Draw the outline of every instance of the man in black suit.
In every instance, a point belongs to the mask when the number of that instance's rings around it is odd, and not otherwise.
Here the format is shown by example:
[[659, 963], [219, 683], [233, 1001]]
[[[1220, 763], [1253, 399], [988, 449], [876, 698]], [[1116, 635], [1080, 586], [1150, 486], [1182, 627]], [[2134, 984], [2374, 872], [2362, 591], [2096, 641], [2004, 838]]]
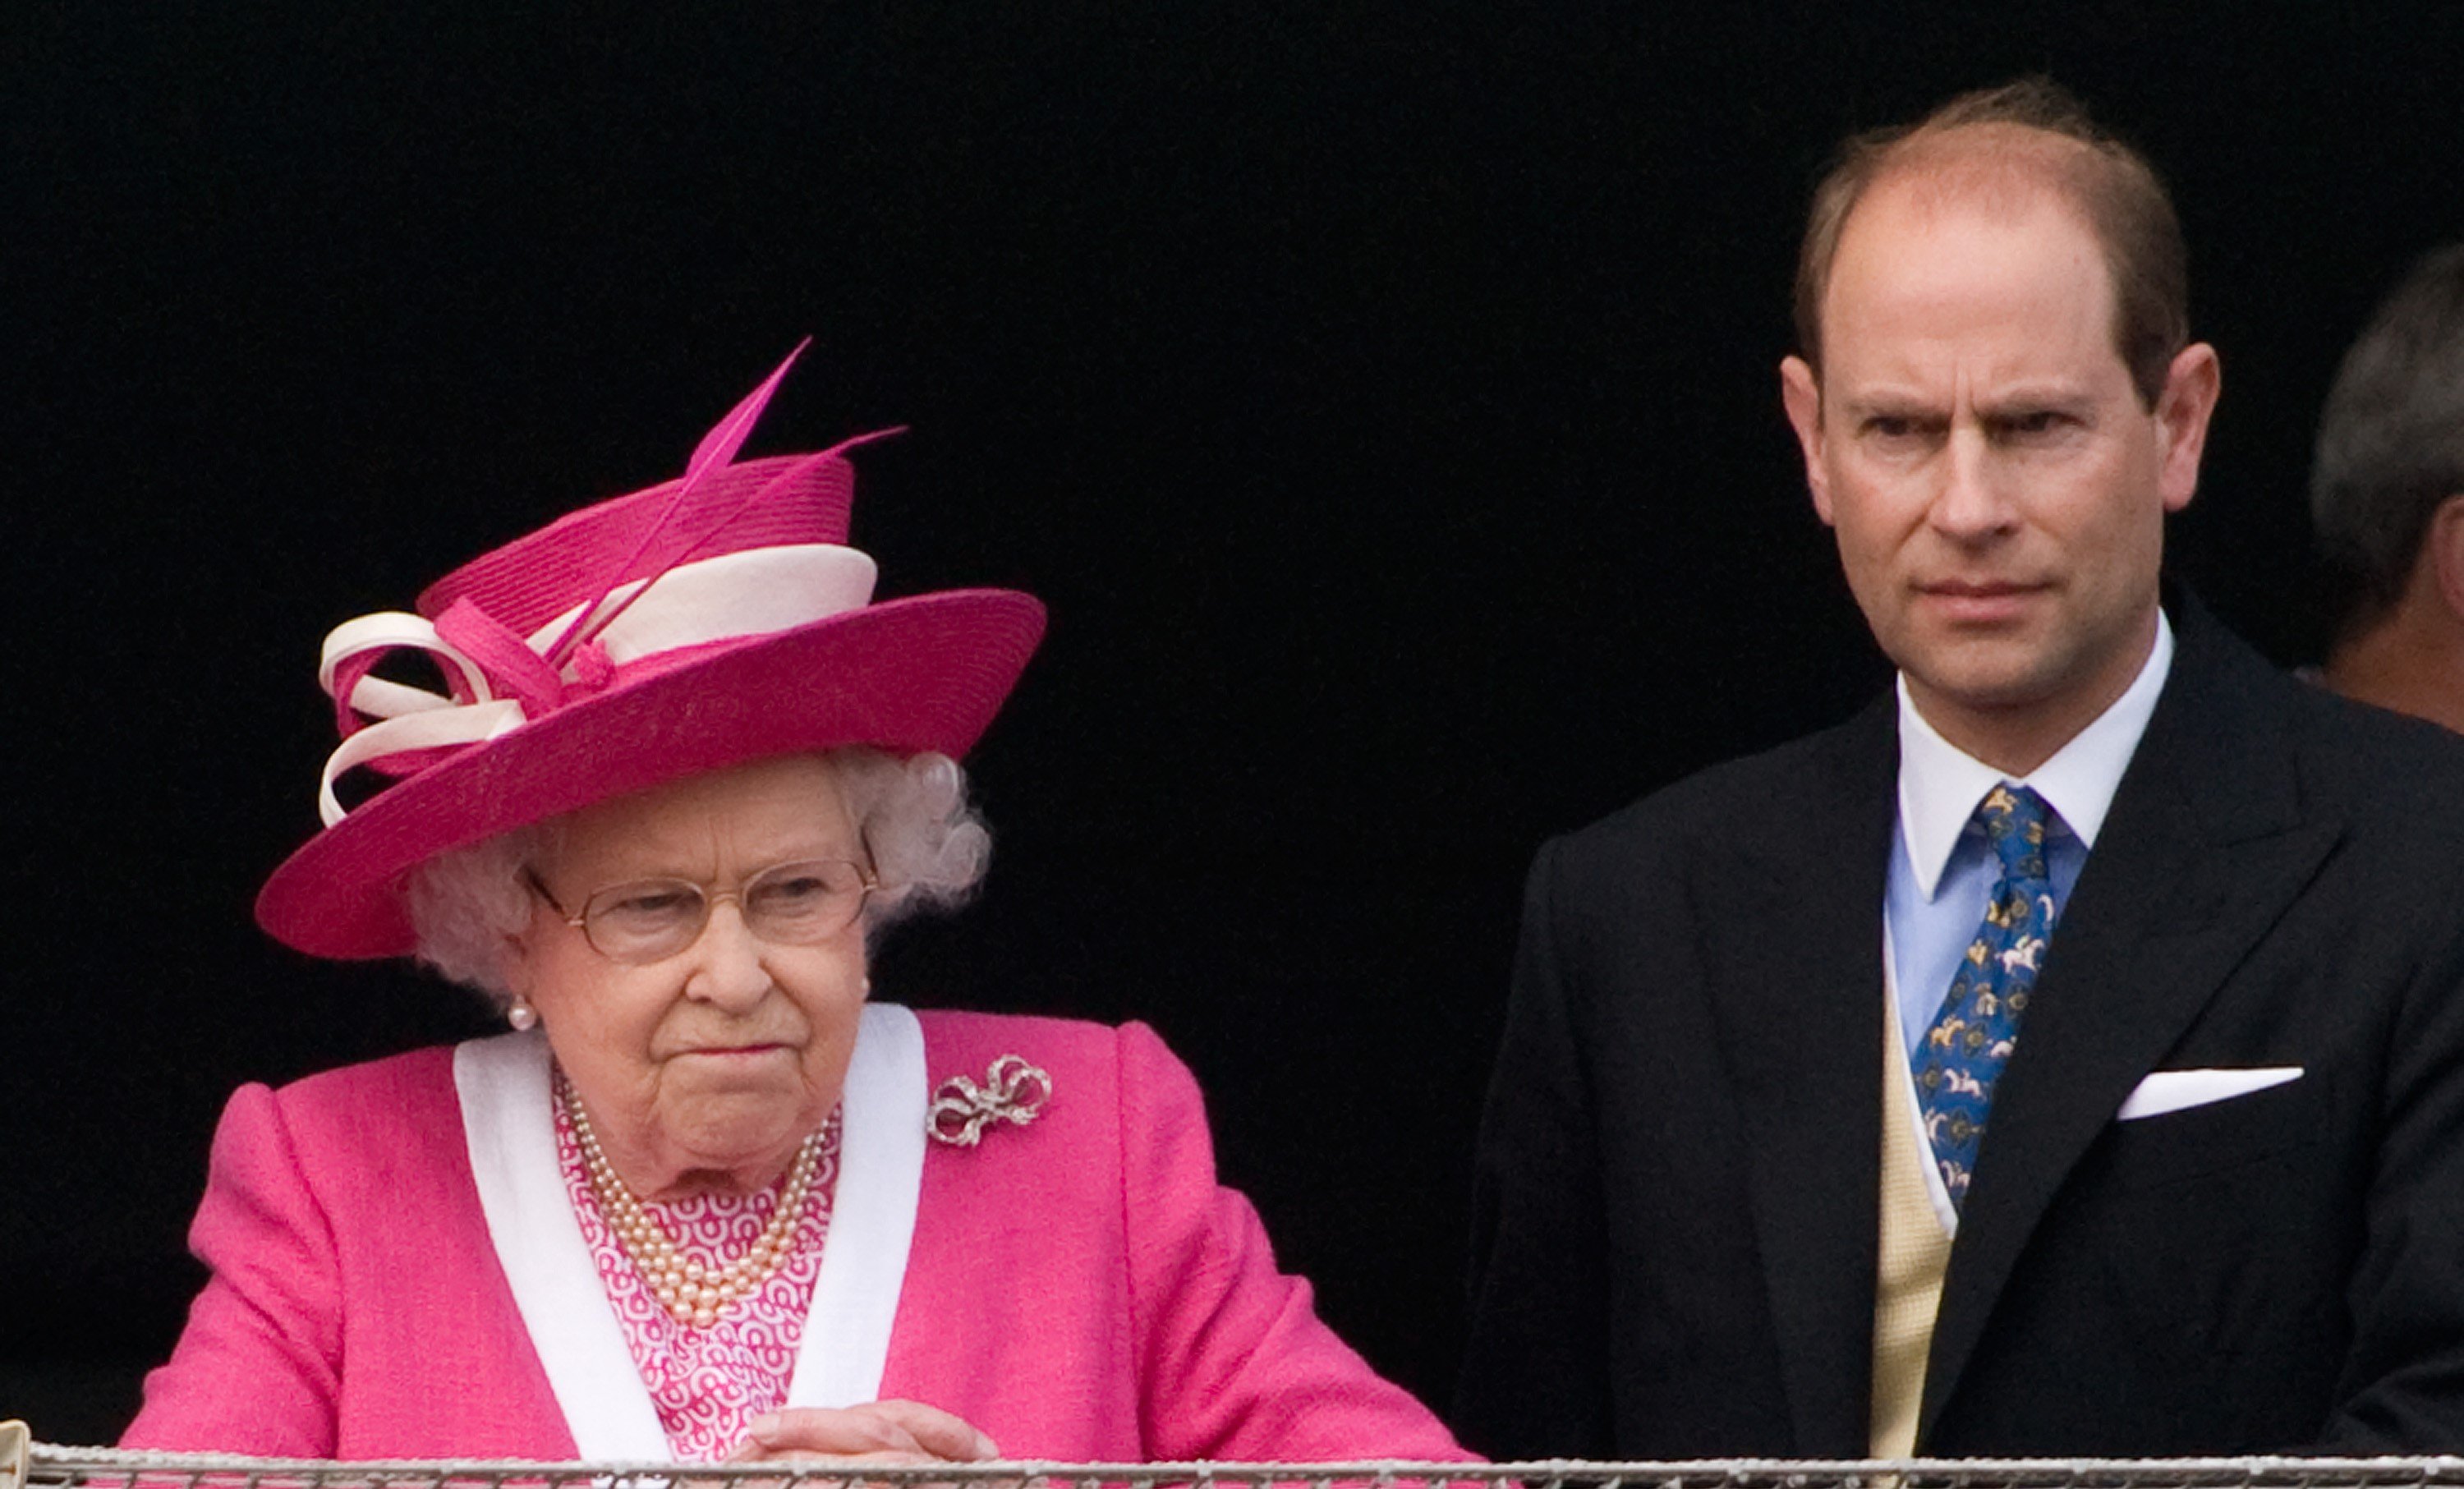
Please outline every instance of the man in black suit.
[[1688, 779], [1541, 850], [1531, 874], [1508, 1021], [1479, 1149], [1471, 1330], [1456, 1424], [1469, 1444], [1505, 1456], [2137, 1455], [2464, 1449], [2464, 747], [2433, 729], [2353, 706], [2279, 674], [2159, 578], [2164, 517], [2190, 500], [2220, 375], [2214, 351], [2189, 339], [2179, 226], [2153, 173], [2049, 84], [2028, 83], [1956, 99], [1915, 127], [1853, 141], [1814, 200], [1782, 390], [1819, 513], [1899, 686], [1848, 725]]

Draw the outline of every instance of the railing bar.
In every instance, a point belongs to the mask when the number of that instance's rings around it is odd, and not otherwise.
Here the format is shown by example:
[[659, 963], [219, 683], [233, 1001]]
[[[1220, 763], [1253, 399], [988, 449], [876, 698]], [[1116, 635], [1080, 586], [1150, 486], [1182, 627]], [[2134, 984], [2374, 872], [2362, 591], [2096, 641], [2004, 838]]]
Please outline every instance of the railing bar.
[[[2464, 1458], [2417, 1456], [2381, 1460], [2252, 1456], [2199, 1459], [1830, 1460], [1708, 1460], [1683, 1463], [1543, 1461], [1477, 1466], [1381, 1460], [1280, 1464], [1117, 1464], [1031, 1461], [974, 1467], [949, 1464], [862, 1468], [861, 1482], [903, 1489], [956, 1483], [967, 1489], [2464, 1489]], [[33, 1446], [23, 1489], [836, 1489], [849, 1480], [848, 1466], [826, 1464], [709, 1465], [532, 1463], [511, 1461], [339, 1463], [231, 1456], [150, 1454]]]

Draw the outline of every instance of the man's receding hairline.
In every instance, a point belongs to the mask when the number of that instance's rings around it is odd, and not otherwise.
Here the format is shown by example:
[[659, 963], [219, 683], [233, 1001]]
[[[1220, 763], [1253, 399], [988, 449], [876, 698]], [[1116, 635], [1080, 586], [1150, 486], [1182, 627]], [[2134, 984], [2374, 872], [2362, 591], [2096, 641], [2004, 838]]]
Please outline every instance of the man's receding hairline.
[[1884, 186], [1913, 181], [1923, 199], [2008, 206], [2015, 213], [2048, 194], [2093, 231], [2081, 186], [2082, 168], [2094, 169], [2097, 152], [2084, 142], [2037, 127], [2002, 121], [1950, 125], [1912, 135], [1889, 147], [1849, 210], [1849, 221], [1866, 199]]
[[1792, 308], [1800, 352], [1818, 379], [1823, 365], [1822, 323], [1834, 261], [1847, 226], [1877, 186], [1896, 193], [1908, 179], [1921, 181], [1920, 199], [1951, 197], [2018, 209], [2049, 193], [2085, 222], [2102, 256], [2114, 296], [2114, 339], [2144, 407], [2153, 409], [2163, 395], [2172, 361], [2189, 341], [2187, 252], [2177, 213], [2153, 164], [2126, 142], [2100, 126], [2076, 97], [2039, 76], [1959, 95], [1912, 124], [1864, 131], [1843, 141], [1812, 195], [1793, 282]]
[[[1922, 128], [1887, 145], [1843, 212], [1821, 269], [1821, 296], [1815, 315], [1826, 323], [1841, 256], [1861, 213], [1875, 200], [1894, 191], [1911, 192], [1910, 204], [1928, 219], [1955, 210], [1976, 210], [2006, 221], [2021, 218], [2045, 206], [2059, 213], [2080, 232], [2094, 252], [2111, 307], [2118, 312], [2121, 287], [2112, 255], [2070, 165], [2097, 166], [2096, 146], [2069, 135], [2016, 121], [1993, 120]], [[1822, 368], [1817, 361], [1814, 367], [1818, 394]]]
[[2075, 197], [2049, 182], [2025, 182], [2003, 176], [1991, 183], [1950, 181], [1940, 175], [1895, 176], [1872, 182], [1844, 220], [1832, 252], [1823, 281], [1825, 308], [1837, 277], [1837, 268], [1864, 208], [1887, 194], [1902, 193], [1907, 208], [1928, 223], [1958, 213], [1973, 213], [2001, 224], [2016, 223], [2043, 210], [2051, 210], [2079, 232], [2103, 267], [2108, 290], [2115, 288], [2112, 265], [2092, 218]]

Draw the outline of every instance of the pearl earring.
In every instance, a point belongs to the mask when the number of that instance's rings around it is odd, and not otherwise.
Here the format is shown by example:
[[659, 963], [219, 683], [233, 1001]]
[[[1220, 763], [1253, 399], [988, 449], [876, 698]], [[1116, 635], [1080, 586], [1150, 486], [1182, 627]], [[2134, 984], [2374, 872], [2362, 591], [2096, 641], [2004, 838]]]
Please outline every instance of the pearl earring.
[[512, 1028], [518, 1032], [528, 1031], [538, 1025], [539, 1016], [534, 1007], [523, 997], [517, 995], [512, 999], [506, 1010], [506, 1018]]

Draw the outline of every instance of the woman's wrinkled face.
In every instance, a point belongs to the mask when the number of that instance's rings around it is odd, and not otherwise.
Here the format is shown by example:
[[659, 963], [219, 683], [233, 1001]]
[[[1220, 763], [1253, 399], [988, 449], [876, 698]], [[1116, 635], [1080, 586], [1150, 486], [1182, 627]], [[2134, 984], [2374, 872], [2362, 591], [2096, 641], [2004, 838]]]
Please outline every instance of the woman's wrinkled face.
[[806, 859], [868, 862], [858, 827], [847, 814], [831, 767], [816, 757], [789, 757], [754, 763], [603, 803], [564, 820], [536, 874], [555, 903], [575, 911], [611, 886], [656, 879], [691, 881], [714, 897], [700, 936], [679, 953], [638, 966], [610, 961], [546, 902], [539, 903], [509, 967], [511, 989], [528, 1000], [619, 1174], [642, 1197], [672, 1197], [701, 1189], [753, 1190], [770, 1182], [838, 1103], [868, 987], [861, 922], [816, 945], [773, 945], [752, 934], [731, 892], [766, 868]]

